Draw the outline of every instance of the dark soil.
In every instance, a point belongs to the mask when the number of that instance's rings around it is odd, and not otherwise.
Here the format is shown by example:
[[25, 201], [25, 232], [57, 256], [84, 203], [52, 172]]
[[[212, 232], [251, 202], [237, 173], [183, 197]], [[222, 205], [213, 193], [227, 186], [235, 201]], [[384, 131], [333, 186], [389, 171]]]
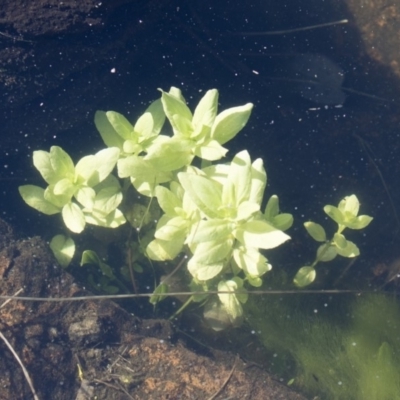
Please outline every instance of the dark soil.
[[[208, 356], [202, 355], [187, 348], [183, 340], [166, 320], [142, 320], [130, 314], [111, 301], [36, 302], [11, 300], [0, 309], [0, 331], [7, 338], [27, 370], [39, 399], [88, 399], [94, 396], [98, 399], [209, 399], [221, 389], [219, 399], [303, 399], [254, 364], [245, 362], [232, 353], [208, 349]], [[46, 243], [39, 238], [19, 239], [14, 236], [11, 226], [0, 220], [0, 295], [13, 295], [22, 289], [19, 295], [46, 298], [83, 296], [90, 294], [77, 284], [55, 261]], [[31, 399], [31, 392], [20, 367], [16, 360], [4, 343], [0, 340], [0, 399]]]

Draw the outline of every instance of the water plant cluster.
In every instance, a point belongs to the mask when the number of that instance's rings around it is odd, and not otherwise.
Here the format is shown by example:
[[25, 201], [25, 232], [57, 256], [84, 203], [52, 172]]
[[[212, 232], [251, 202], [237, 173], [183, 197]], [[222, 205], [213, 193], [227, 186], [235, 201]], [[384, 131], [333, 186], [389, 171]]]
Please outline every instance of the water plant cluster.
[[[279, 246], [291, 238], [285, 232], [293, 223], [292, 214], [280, 213], [278, 196], [274, 195], [264, 200], [267, 178], [262, 159], [252, 160], [246, 149], [234, 155], [231, 161], [222, 161], [228, 150], [223, 146], [246, 125], [253, 107], [251, 103], [218, 112], [218, 91], [214, 89], [206, 92], [192, 114], [179, 88], [172, 87], [169, 92], [161, 91], [161, 99], [154, 101], [133, 125], [122, 115], [113, 111], [98, 111], [95, 116], [95, 124], [106, 147], [94, 154], [83, 157], [75, 164], [67, 153], [58, 146], [52, 146], [49, 152], [40, 150], [33, 153], [33, 163], [47, 184], [45, 189], [31, 184], [19, 187], [20, 195], [28, 205], [47, 215], [60, 214], [69, 231], [76, 234], [83, 232], [87, 224], [111, 228], [116, 228], [128, 222], [139, 231], [139, 239], [134, 250], [151, 261], [176, 260], [181, 253], [188, 256], [187, 270], [191, 278], [187, 289], [198, 294], [190, 297], [189, 301], [202, 301], [208, 309], [214, 310], [221, 319], [228, 318], [233, 325], [241, 322], [243, 315], [243, 305], [248, 299], [249, 288], [261, 286], [265, 275], [272, 267], [263, 251]], [[362, 229], [370, 223], [372, 217], [358, 216], [359, 202], [354, 194], [341, 200], [338, 207], [328, 205], [323, 209], [338, 225], [337, 232], [329, 240], [323, 227], [313, 222], [305, 223], [306, 228], [312, 238], [321, 243], [314, 262], [301, 268], [294, 278], [294, 283], [301, 288], [310, 284], [315, 280], [317, 263], [332, 260], [335, 256], [356, 257], [359, 253], [358, 247], [343, 236], [344, 228]], [[75, 243], [70, 235], [56, 235], [49, 244], [61, 265], [68, 266], [75, 252]], [[85, 251], [81, 264], [97, 263], [105, 275], [114, 278], [112, 270], [92, 251]], [[138, 195], [148, 198], [147, 205], [134, 202], [128, 206], [128, 189], [133, 186]], [[153, 302], [158, 301], [170, 289], [165, 280], [156, 287]], [[155, 201], [160, 215], [155, 225], [151, 223]], [[163, 127], [168, 119], [172, 134], [166, 135]], [[218, 296], [207, 296], [209, 290], [219, 291]]]

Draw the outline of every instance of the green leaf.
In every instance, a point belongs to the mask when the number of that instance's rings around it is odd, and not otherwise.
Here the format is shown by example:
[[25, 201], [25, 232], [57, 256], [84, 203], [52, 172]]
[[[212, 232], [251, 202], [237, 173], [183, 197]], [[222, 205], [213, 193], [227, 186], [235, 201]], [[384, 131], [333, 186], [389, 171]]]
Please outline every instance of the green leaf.
[[102, 213], [95, 210], [95, 209], [90, 213], [85, 212], [85, 221], [90, 224], [110, 228], [116, 228], [125, 223], [126, 221], [125, 217], [119, 209], [117, 209], [110, 213], [106, 215]]
[[165, 283], [160, 283], [155, 289], [152, 296], [151, 296], [149, 300], [151, 304], [155, 305], [159, 302], [165, 299], [168, 296], [164, 296], [169, 292], [169, 286]]
[[358, 215], [360, 204], [356, 196], [354, 194], [350, 196], [347, 196], [339, 202], [338, 208], [344, 215], [349, 214], [355, 217], [356, 216]]
[[351, 229], [358, 229], [356, 230], [362, 229], [369, 225], [370, 223], [373, 219], [372, 217], [366, 215], [362, 215], [360, 216], [359, 216], [350, 222], [345, 224], [347, 225], [346, 226]]
[[345, 223], [345, 218], [341, 211], [337, 208], [331, 205], [325, 205], [324, 208], [325, 213], [339, 225], [344, 225]]
[[346, 246], [342, 248], [341, 247], [337, 247], [336, 249], [338, 254], [344, 257], [351, 258], [359, 256], [360, 252], [358, 247], [353, 242], [346, 240]]
[[240, 225], [240, 226], [235, 233], [235, 237], [246, 247], [252, 247], [256, 248], [269, 249], [274, 248], [280, 245], [291, 238], [288, 235], [281, 231], [275, 228], [267, 222], [260, 220], [253, 220]]
[[220, 281], [218, 285], [218, 292], [223, 291], [232, 292], [232, 294], [228, 293], [219, 293], [218, 296], [220, 300], [228, 314], [232, 322], [238, 321], [243, 315], [243, 309], [237, 296], [234, 292], [236, 292], [238, 288], [237, 282], [233, 280], [229, 280], [225, 281]]
[[218, 90], [212, 89], [213, 90], [208, 90], [198, 104], [194, 112], [192, 123], [194, 127], [201, 125], [205, 125], [211, 128], [214, 122], [215, 118], [217, 114], [218, 104]]
[[95, 120], [94, 118], [95, 125], [107, 147], [116, 147], [122, 149], [124, 141], [122, 137], [118, 135], [118, 134], [113, 127], [109, 121], [105, 112], [101, 111], [97, 111], [95, 114]]
[[222, 145], [230, 140], [235, 137], [238, 132], [245, 126], [250, 116], [253, 104], [249, 103], [243, 106], [235, 107], [226, 110], [220, 113], [215, 119], [212, 129], [211, 133], [211, 137], [216, 140]]
[[256, 278], [260, 277], [272, 269], [272, 266], [268, 263], [266, 258], [256, 249], [248, 247], [249, 248], [241, 248], [243, 247], [233, 250], [233, 256], [236, 263], [245, 273], [247, 277]]
[[99, 258], [99, 257], [95, 251], [90, 250], [86, 250], [84, 251], [83, 251], [80, 265], [82, 266], [86, 264], [93, 264], [98, 266], [103, 274], [105, 276], [110, 279], [115, 279], [115, 276], [111, 267]]
[[86, 250], [82, 252], [80, 266], [82, 266], [86, 264], [90, 264], [99, 265], [101, 261], [96, 252], [91, 250]]
[[162, 220], [159, 221], [162, 223], [157, 225], [157, 229], [154, 235], [156, 239], [160, 239], [166, 241], [173, 241], [177, 240], [182, 241], [186, 238], [188, 228], [188, 224], [183, 218], [179, 217], [171, 217], [173, 218], [168, 217], [168, 222], [164, 223], [163, 215]]
[[77, 164], [75, 170], [76, 176], [80, 178], [80, 182], [92, 187], [98, 184], [108, 177], [111, 172], [114, 168], [120, 155], [120, 150], [114, 146], [100, 151], [94, 155], [84, 156]]
[[218, 183], [205, 177], [189, 173], [178, 173], [178, 178], [182, 186], [190, 197], [191, 199], [204, 214], [211, 218], [218, 218], [219, 214], [218, 211], [221, 205], [221, 200], [222, 188]]
[[339, 249], [345, 249], [348, 244], [347, 240], [346, 239], [343, 235], [339, 233], [335, 233], [334, 235], [333, 242]]
[[266, 220], [272, 223], [274, 217], [278, 215], [279, 213], [279, 199], [277, 195], [272, 195], [269, 199], [266, 206], [264, 213]]
[[249, 153], [246, 151], [242, 151], [236, 155], [230, 164], [230, 166], [226, 182], [223, 187], [222, 196], [222, 200], [223, 204], [229, 204], [231, 207], [236, 208], [244, 201], [248, 200], [251, 187], [251, 161]]
[[107, 113], [106, 111], [106, 116], [109, 122], [117, 134], [125, 140], [134, 139], [135, 135], [134, 134], [134, 129], [132, 125], [130, 123], [123, 115], [113, 111], [108, 111]]
[[282, 213], [274, 217], [272, 221], [272, 225], [276, 228], [280, 230], [284, 231], [290, 228], [293, 224], [293, 216], [290, 214], [286, 213]]
[[188, 269], [192, 276], [198, 281], [206, 281], [211, 279], [217, 276], [222, 270], [224, 265], [223, 263], [207, 264], [202, 264], [198, 262], [194, 256], [188, 261]]
[[323, 243], [317, 250], [317, 257], [318, 261], [327, 262], [333, 260], [337, 255], [337, 249], [335, 246], [328, 243]]
[[315, 280], [316, 276], [316, 272], [314, 268], [310, 266], [304, 266], [299, 269], [294, 279], [294, 282], [296, 286], [300, 287], [304, 287], [310, 284]]
[[79, 233], [82, 232], [85, 226], [85, 219], [84, 215], [82, 211], [78, 205], [74, 203], [68, 203], [63, 207], [62, 211], [62, 215], [64, 222], [68, 229], [75, 233]]
[[182, 250], [184, 242], [184, 237], [182, 237], [181, 241], [176, 240], [172, 241], [166, 241], [158, 239], [152, 240], [148, 245], [146, 249], [146, 253], [150, 259], [157, 261], [161, 261], [170, 260], [174, 259]]
[[78, 202], [83, 206], [88, 209], [92, 209], [94, 205], [94, 201], [96, 196], [96, 194], [95, 190], [89, 187], [82, 187], [75, 193], [75, 197]]
[[58, 207], [44, 198], [44, 189], [34, 185], [23, 185], [18, 188], [20, 194], [24, 201], [30, 206], [43, 213], [48, 215], [52, 215], [61, 212], [61, 208]]
[[245, 221], [249, 219], [260, 210], [260, 206], [257, 204], [249, 201], [245, 201], [241, 203], [237, 209], [237, 214], [235, 220], [238, 221]]
[[155, 190], [155, 195], [161, 208], [167, 215], [172, 216], [176, 215], [175, 208], [182, 206], [182, 200], [177, 197], [172, 191], [168, 189], [163, 186], [157, 186]]
[[67, 153], [61, 148], [57, 146], [52, 146], [50, 150], [50, 161], [55, 174], [55, 175], [59, 177], [58, 181], [63, 178], [73, 179], [75, 170], [73, 161]]
[[[175, 134], [180, 132], [179, 127], [176, 122], [175, 115], [177, 115], [181, 118], [183, 118], [189, 121], [192, 121], [192, 114], [190, 110], [185, 103], [180, 93], [179, 93], [177, 97], [175, 93], [177, 88], [173, 88], [176, 89], [171, 92], [173, 93], [167, 93], [159, 89], [162, 94], [161, 100], [163, 107], [164, 111], [172, 126], [174, 130]], [[180, 133], [185, 133], [184, 131]]]
[[217, 241], [226, 240], [230, 237], [232, 237], [233, 230], [235, 225], [228, 220], [218, 219], [213, 219], [209, 220], [201, 220], [195, 225], [193, 227], [191, 234], [188, 236], [187, 241], [188, 244], [205, 242], [212, 241]]
[[56, 184], [53, 185], [53, 193], [57, 196], [64, 196], [68, 198], [71, 198], [74, 194], [77, 188], [71, 181], [71, 180], [67, 178], [59, 180]]
[[192, 258], [193, 262], [204, 265], [214, 265], [220, 262], [223, 262], [231, 252], [233, 244], [233, 240], [231, 238], [230, 240], [216, 241], [210, 241], [199, 243], [196, 247]]
[[75, 251], [75, 244], [72, 238], [69, 238], [63, 235], [57, 235], [52, 238], [50, 243], [50, 247], [55, 257], [61, 266], [65, 268], [69, 265], [74, 255]]
[[219, 160], [225, 156], [228, 150], [220, 145], [216, 140], [210, 140], [205, 143], [198, 144], [195, 148], [194, 153], [196, 156], [204, 160], [213, 161]]
[[164, 124], [165, 120], [165, 116], [162, 105], [161, 100], [159, 99], [150, 104], [150, 105], [146, 110], [143, 115], [140, 116], [136, 123], [133, 130], [139, 134], [139, 142], [142, 142], [144, 138], [149, 138], [155, 136], [159, 134]]
[[266, 172], [264, 168], [263, 161], [260, 157], [252, 163], [251, 170], [251, 189], [249, 195], [249, 200], [257, 204], [261, 205], [267, 181], [267, 177]]
[[155, 188], [158, 184], [171, 180], [172, 176], [171, 172], [156, 169], [149, 160], [145, 160], [137, 155], [133, 155], [119, 160], [117, 164], [118, 168], [118, 176], [121, 178], [131, 177], [131, 181], [136, 189], [142, 194], [148, 196], [153, 196]]
[[143, 158], [150, 161], [154, 168], [166, 171], [173, 171], [190, 164], [193, 158], [192, 149], [192, 143], [188, 140], [172, 138], [170, 140], [162, 142], [158, 145], [152, 146], [151, 151]]
[[312, 238], [316, 241], [320, 242], [324, 242], [327, 240], [326, 233], [323, 227], [319, 224], [309, 221], [310, 222], [305, 222], [304, 225], [307, 231]]

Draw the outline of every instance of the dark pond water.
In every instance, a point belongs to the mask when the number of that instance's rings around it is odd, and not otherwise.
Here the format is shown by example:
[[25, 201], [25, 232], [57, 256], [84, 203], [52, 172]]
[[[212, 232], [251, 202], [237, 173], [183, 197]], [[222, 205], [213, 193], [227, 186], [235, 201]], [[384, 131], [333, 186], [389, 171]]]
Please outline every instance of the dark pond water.
[[[2, 187], [3, 217], [27, 234], [40, 233], [50, 240], [56, 219], [49, 219], [26, 207], [17, 195], [17, 187], [28, 178], [30, 183], [41, 184], [31, 165], [31, 151], [59, 144], [76, 160], [103, 147], [92, 121], [96, 110], [116, 110], [134, 121], [151, 101], [159, 97], [158, 87], [167, 90], [172, 86], [180, 87], [192, 110], [207, 89], [219, 89], [220, 110], [250, 102], [255, 106], [246, 128], [228, 145], [230, 155], [247, 148], [252, 158], [262, 157], [268, 174], [267, 195], [279, 194], [282, 211], [293, 213], [295, 224], [289, 232], [293, 241], [267, 254], [277, 272], [268, 284], [271, 289], [290, 288], [282, 283], [282, 275], [292, 276], [300, 266], [313, 259], [316, 245], [305, 233], [303, 223], [311, 219], [333, 230], [322, 209], [325, 204], [337, 205], [344, 196], [356, 194], [361, 202], [361, 213], [373, 216], [374, 220], [367, 229], [349, 233], [349, 238], [359, 245], [361, 254], [351, 266], [346, 258], [320, 267], [322, 278], [314, 289], [345, 289], [364, 290], [381, 288], [399, 258], [399, 150], [400, 138], [398, 120], [400, 86], [395, 76], [387, 73], [387, 68], [367, 56], [361, 34], [344, 2], [314, 1], [195, 1], [185, 2], [125, 4], [110, 16], [102, 29], [94, 29], [82, 34], [60, 35], [43, 39], [59, 46], [59, 54], [54, 53], [46, 70], [31, 73], [51, 74], [51, 68], [61, 70], [100, 54], [99, 61], [73, 73], [61, 84], [15, 108], [4, 108]], [[388, 377], [400, 372], [399, 316], [397, 304], [378, 297], [357, 302], [354, 295], [304, 295], [307, 299], [289, 295], [273, 299], [269, 310], [258, 314], [250, 309], [263, 310], [270, 299], [266, 297], [252, 299], [248, 308], [250, 320], [243, 330], [258, 337], [272, 355], [283, 355], [276, 370], [286, 381], [293, 378], [298, 385], [313, 395], [323, 393], [320, 398], [393, 399], [392, 392], [382, 394], [385, 378], [375, 378], [380, 374]], [[329, 369], [329, 358], [318, 359], [312, 352], [314, 334], [317, 354], [332, 342], [331, 356], [338, 362]], [[362, 335], [371, 329], [371, 321], [374, 326], [381, 324], [392, 336], [377, 329], [374, 339]], [[377, 392], [369, 397], [365, 394], [373, 391], [366, 383], [372, 376], [379, 381]], [[311, 29], [301, 29], [344, 19], [350, 21]], [[362, 343], [363, 349], [360, 354], [351, 353], [353, 343]], [[264, 314], [274, 321], [269, 328], [259, 321]], [[398, 290], [394, 280], [384, 287], [392, 293]], [[279, 34], [254, 35], [247, 33], [285, 31]], [[379, 319], [379, 308], [387, 311], [387, 318]], [[351, 392], [336, 390], [347, 386], [357, 387]], [[272, 339], [283, 332], [287, 335], [281, 341]], [[249, 349], [249, 358], [255, 357], [255, 352], [253, 344]], [[365, 318], [369, 303], [372, 314], [371, 318]], [[298, 326], [299, 334], [287, 337]], [[222, 337], [218, 336], [214, 343], [222, 345]], [[299, 366], [297, 370], [293, 365], [294, 358]], [[282, 316], [293, 320], [290, 325]]]

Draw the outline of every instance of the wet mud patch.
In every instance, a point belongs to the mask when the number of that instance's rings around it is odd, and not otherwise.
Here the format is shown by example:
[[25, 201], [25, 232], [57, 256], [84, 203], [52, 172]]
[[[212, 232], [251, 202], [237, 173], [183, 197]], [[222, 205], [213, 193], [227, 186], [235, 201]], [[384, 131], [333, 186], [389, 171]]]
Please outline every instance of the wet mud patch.
[[[140, 319], [129, 313], [112, 301], [105, 300], [97, 301], [93, 300], [58, 302], [28, 302], [11, 300], [0, 308], [0, 330], [13, 348], [28, 372], [39, 399], [89, 399], [95, 397], [99, 399], [229, 399], [303, 399], [260, 368], [239, 358], [233, 353], [209, 349], [207, 356], [189, 349], [171, 324], [166, 320]], [[10, 226], [0, 221], [0, 294], [36, 297], [67, 297], [82, 296], [90, 294], [57, 264], [46, 243], [39, 237], [20, 239], [15, 236]], [[28, 399], [33, 397], [20, 366], [13, 355], [1, 339], [0, 344], [0, 399]]]

